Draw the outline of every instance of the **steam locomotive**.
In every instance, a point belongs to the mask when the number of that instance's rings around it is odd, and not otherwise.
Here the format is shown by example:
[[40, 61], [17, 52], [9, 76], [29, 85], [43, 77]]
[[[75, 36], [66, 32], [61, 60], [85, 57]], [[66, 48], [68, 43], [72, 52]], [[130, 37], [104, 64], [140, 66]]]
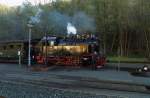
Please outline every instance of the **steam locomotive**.
[[[55, 65], [58, 66], [70, 66], [83, 67], [100, 68], [104, 66], [106, 62], [106, 58], [105, 57], [100, 51], [99, 47], [100, 43], [97, 37], [91, 34], [87, 34], [85, 35], [75, 35], [62, 37], [54, 36], [48, 36], [44, 37], [41, 39], [35, 40], [35, 39], [30, 42], [32, 42], [31, 52], [31, 61], [35, 63], [33, 64], [41, 64], [51, 66]], [[1, 42], [0, 45], [0, 62], [18, 62], [18, 57], [17, 52], [20, 51], [21, 51], [22, 64], [23, 63], [27, 63], [28, 51], [28, 40], [20, 41], [19, 40], [17, 41]]]
[[89, 34], [91, 35], [74, 35], [70, 36], [62, 37], [51, 36], [43, 37], [37, 46], [41, 46], [37, 48], [39, 49], [40, 53], [37, 55], [35, 59], [38, 64], [55, 65], [68, 66], [85, 67], [90, 67], [96, 69], [96, 68], [100, 68], [104, 66], [106, 62], [106, 59], [104, 55], [100, 52], [99, 45], [100, 44], [98, 39], [95, 35]]

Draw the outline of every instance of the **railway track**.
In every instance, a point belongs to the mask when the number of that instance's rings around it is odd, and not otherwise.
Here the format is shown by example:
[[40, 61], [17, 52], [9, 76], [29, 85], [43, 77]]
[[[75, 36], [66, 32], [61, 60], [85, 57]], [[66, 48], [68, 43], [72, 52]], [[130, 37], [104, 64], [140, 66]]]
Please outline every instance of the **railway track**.
[[0, 90], [1, 88], [0, 93], [0, 95], [5, 96], [5, 98], [129, 98], [127, 97], [122, 97], [119, 95], [102, 94], [94, 94], [86, 92], [70, 90], [58, 89], [52, 88], [38, 87], [34, 85], [18, 84], [7, 83], [9, 82], [5, 83], [1, 83], [0, 81]]
[[[80, 89], [83, 88], [78, 86], [72, 85], [63, 84], [52, 82], [47, 82], [39, 81], [27, 80], [23, 80], [9, 79], [11, 78], [7, 79], [5, 77], [5, 79], [3, 78], [0, 82], [0, 84], [3, 83], [11, 84], [16, 85], [22, 85], [21, 87], [25, 90], [23, 87], [25, 87], [26, 84], [27, 86], [32, 88], [33, 87], [37, 88], [37, 86], [42, 89], [44, 88], [48, 90], [48, 89], [59, 90], [57, 91], [69, 92], [67, 91], [77, 94], [77, 93], [81, 94], [81, 96], [78, 98], [128, 98], [126, 97], [117, 96], [113, 95], [115, 96], [111, 95], [103, 95], [90, 92], [86, 91], [85, 92], [81, 90], [77, 90], [76, 88]], [[76, 98], [75, 95], [73, 94], [75, 96], [68, 97], [67, 98]], [[59, 97], [61, 98], [65, 98], [67, 97]], [[86, 95], [86, 97], [83, 97], [84, 96]], [[50, 97], [45, 97], [48, 98]], [[23, 98], [25, 98], [24, 96]], [[83, 94], [83, 96], [82, 95]]]
[[79, 77], [75, 77], [62, 75], [53, 75], [50, 77], [48, 77], [52, 79], [41, 79], [37, 80], [37, 79], [35, 80], [19, 78], [11, 77], [1, 77], [0, 83], [1, 82], [10, 83], [19, 84], [23, 84], [23, 85], [25, 84], [30, 85], [39, 86], [47, 88], [65, 89], [74, 90], [87, 89], [100, 90], [100, 89], [109, 90], [121, 91], [130, 92], [134, 92], [150, 94], [150, 92], [149, 87], [144, 85], [140, 85], [128, 83], [122, 83], [110, 81], [105, 81], [92, 79]]

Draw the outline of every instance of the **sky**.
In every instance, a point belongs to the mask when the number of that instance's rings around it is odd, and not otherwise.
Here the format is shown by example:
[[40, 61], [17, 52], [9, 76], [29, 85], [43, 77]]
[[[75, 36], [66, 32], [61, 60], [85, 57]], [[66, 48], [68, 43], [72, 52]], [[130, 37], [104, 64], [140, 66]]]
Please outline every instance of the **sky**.
[[35, 5], [41, 2], [42, 3], [46, 3], [51, 1], [53, 0], [0, 0], [0, 4], [3, 4], [9, 6], [16, 6], [20, 5], [24, 2], [26, 1], [30, 1], [33, 5]]

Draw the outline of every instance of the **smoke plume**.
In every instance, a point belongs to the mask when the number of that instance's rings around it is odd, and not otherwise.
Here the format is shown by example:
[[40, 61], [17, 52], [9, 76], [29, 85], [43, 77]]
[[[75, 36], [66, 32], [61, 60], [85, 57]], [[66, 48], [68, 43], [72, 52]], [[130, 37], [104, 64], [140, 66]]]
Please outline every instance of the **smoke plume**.
[[[48, 18], [45, 23], [49, 28], [53, 28], [53, 32], [57, 33], [61, 33], [66, 34], [67, 32], [67, 27], [68, 23], [70, 23], [74, 26], [76, 27], [78, 32], [76, 33], [92, 32], [95, 30], [95, 24], [94, 19], [90, 17], [83, 12], [80, 12], [76, 13], [72, 16], [67, 15], [59, 12], [57, 11], [50, 11], [47, 16]], [[42, 20], [41, 21], [44, 19], [46, 19], [41, 17]], [[39, 14], [38, 16], [40, 16]]]
[[39, 8], [35, 16], [31, 16], [30, 18], [30, 22], [34, 24], [37, 23], [41, 22], [40, 21], [41, 14], [43, 11], [43, 10]]

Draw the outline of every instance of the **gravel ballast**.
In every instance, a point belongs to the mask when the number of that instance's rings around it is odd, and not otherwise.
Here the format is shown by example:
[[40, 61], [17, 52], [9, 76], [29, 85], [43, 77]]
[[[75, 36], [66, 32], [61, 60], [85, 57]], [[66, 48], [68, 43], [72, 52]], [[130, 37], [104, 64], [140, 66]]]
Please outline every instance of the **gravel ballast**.
[[50, 88], [46, 87], [47, 88], [43, 87], [34, 85], [22, 84], [17, 84], [6, 82], [0, 82], [0, 96], [4, 96], [6, 98], [123, 98], [121, 97], [114, 96], [100, 95], [96, 95], [87, 93], [72, 91], [62, 90]]

